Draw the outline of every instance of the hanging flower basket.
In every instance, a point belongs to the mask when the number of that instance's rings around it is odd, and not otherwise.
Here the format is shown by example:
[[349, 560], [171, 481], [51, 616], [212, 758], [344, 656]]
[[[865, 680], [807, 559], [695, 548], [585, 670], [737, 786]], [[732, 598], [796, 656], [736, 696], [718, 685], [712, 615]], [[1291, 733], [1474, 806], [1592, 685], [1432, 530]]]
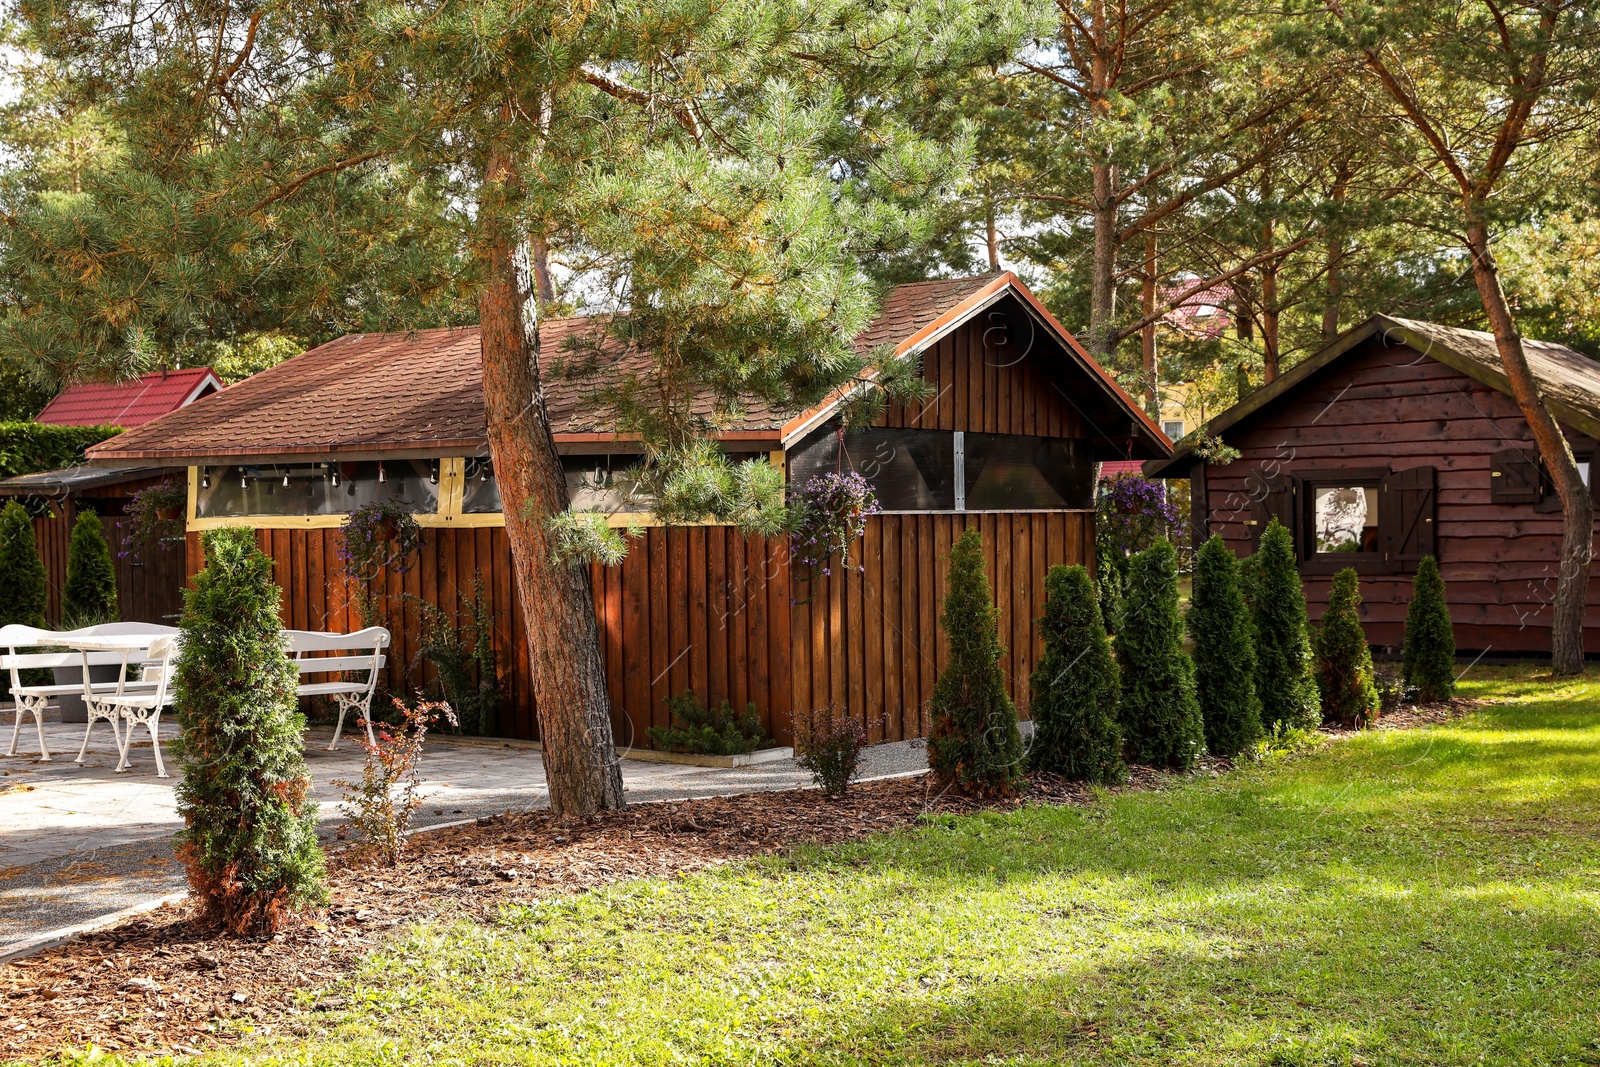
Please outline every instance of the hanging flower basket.
[[840, 566], [848, 566], [849, 546], [864, 533], [867, 516], [878, 513], [881, 509], [872, 488], [860, 474], [850, 471], [813, 476], [796, 496], [793, 503], [793, 512], [796, 516], [791, 541], [794, 557], [809, 566], [813, 575], [831, 575], [830, 561], [835, 554], [840, 555]]
[[352, 512], [345, 527], [340, 556], [345, 574], [355, 581], [370, 581], [386, 567], [403, 574], [413, 565], [423, 541], [422, 529], [401, 501], [391, 501], [364, 505]]
[[167, 479], [134, 493], [119, 523], [123, 535], [119, 556], [141, 562], [144, 551], [164, 542], [182, 539], [185, 532], [185, 513], [187, 502], [187, 485], [175, 479]]

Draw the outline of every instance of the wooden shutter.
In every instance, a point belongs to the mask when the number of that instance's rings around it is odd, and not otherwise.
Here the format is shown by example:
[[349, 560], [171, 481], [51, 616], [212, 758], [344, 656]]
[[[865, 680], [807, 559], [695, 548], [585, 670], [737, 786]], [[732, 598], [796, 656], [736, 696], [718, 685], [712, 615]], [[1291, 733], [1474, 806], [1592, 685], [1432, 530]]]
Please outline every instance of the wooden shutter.
[[1532, 446], [1498, 451], [1491, 456], [1491, 501], [1497, 504], [1537, 504], [1542, 496], [1543, 475], [1537, 452]]
[[1257, 546], [1271, 519], [1275, 518], [1288, 529], [1298, 549], [1300, 542], [1299, 524], [1296, 520], [1297, 512], [1298, 486], [1295, 478], [1285, 473], [1271, 477], [1259, 476], [1260, 486], [1252, 486], [1251, 533], [1252, 545]]
[[1424, 556], [1436, 554], [1435, 517], [1436, 504], [1435, 467], [1423, 466], [1386, 474], [1382, 479], [1379, 496], [1379, 546], [1390, 571], [1412, 572]]

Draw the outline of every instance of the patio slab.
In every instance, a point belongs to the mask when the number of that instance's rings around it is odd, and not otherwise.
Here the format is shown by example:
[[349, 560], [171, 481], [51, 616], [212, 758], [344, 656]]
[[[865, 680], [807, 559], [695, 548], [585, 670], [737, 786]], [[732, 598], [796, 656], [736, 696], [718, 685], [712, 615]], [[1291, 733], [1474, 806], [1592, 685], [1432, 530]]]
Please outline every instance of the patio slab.
[[[54, 932], [100, 922], [133, 907], [148, 906], [185, 890], [183, 874], [173, 854], [173, 834], [180, 826], [174, 791], [178, 778], [157, 779], [148, 743], [134, 746], [131, 771], [116, 774], [117, 752], [110, 733], [103, 725], [91, 741], [83, 766], [72, 762], [84, 735], [82, 725], [46, 723], [46, 739], [54, 760], [37, 762], [36, 737], [24, 732], [15, 757], [0, 756], [0, 961]], [[548, 798], [540, 752], [525, 743], [431, 737], [423, 758], [423, 803], [413, 823], [423, 828], [506, 811], [545, 808]], [[709, 768], [626, 758], [622, 762], [626, 797], [635, 803], [810, 786], [810, 776], [791, 759], [737, 768]], [[348, 740], [329, 753], [330, 728], [308, 730], [306, 755], [324, 839], [333, 839], [342, 821], [335, 779], [360, 780], [363, 750]], [[927, 767], [921, 742], [878, 745], [864, 753], [864, 777], [914, 773]], [[162, 723], [163, 747], [170, 773], [178, 771], [166, 742], [176, 736], [176, 724]]]

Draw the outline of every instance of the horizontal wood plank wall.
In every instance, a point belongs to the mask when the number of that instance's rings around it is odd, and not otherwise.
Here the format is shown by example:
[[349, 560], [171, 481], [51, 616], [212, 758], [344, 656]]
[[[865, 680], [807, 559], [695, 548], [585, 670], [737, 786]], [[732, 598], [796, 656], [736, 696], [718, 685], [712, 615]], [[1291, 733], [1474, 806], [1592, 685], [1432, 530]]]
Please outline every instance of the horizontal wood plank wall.
[[[619, 567], [593, 566], [591, 576], [619, 747], [650, 747], [648, 727], [668, 725], [665, 696], [693, 689], [702, 700], [754, 703], [770, 732], [783, 743], [789, 742], [789, 575], [783, 541], [745, 536], [727, 527], [651, 528]], [[417, 563], [405, 574], [386, 573], [381, 584], [381, 618], [394, 635], [385, 684], [396, 693], [434, 686], [437, 674], [421, 656], [422, 626], [418, 601], [437, 605], [454, 625], [465, 626], [476, 579], [481, 579], [492, 614], [501, 698], [496, 734], [531, 739], [538, 737], [526, 634], [516, 602], [508, 543], [503, 528], [427, 530]], [[338, 529], [256, 530], [261, 549], [274, 560], [274, 580], [282, 591], [280, 614], [288, 628], [348, 631], [362, 626], [356, 587], [343, 576], [338, 555], [342, 534]], [[191, 575], [203, 567], [200, 533], [187, 535], [186, 570]]]
[[[1562, 525], [1560, 512], [1539, 512], [1533, 504], [1499, 505], [1490, 499], [1490, 458], [1494, 452], [1526, 443], [1532, 449], [1532, 435], [1513, 399], [1412, 350], [1374, 348], [1347, 357], [1270, 407], [1245, 430], [1224, 436], [1243, 456], [1231, 465], [1207, 468], [1208, 524], [1240, 555], [1250, 552], [1249, 491], [1262, 472], [1296, 474], [1316, 469], [1376, 467], [1397, 470], [1423, 465], [1436, 467], [1436, 549], [1460, 649], [1549, 653], [1550, 615]], [[1361, 616], [1371, 644], [1399, 646], [1411, 593], [1411, 574], [1363, 574]], [[1589, 653], [1600, 652], [1600, 582], [1591, 580], [1585, 638]], [[1308, 609], [1315, 621], [1326, 607], [1331, 575], [1304, 575]], [[1589, 439], [1567, 430], [1576, 448], [1593, 447]]]
[[877, 424], [889, 427], [954, 430], [1059, 437], [1088, 437], [1084, 420], [1045, 369], [1048, 361], [1068, 358], [1040, 333], [1026, 353], [1015, 343], [1000, 344], [1004, 335], [981, 317], [944, 337], [923, 354], [923, 375], [934, 391], [928, 399], [906, 402], [889, 401]]
[[1093, 563], [1093, 513], [1083, 512], [1035, 513], [907, 514], [870, 517], [863, 540], [851, 550], [850, 565], [807, 580], [804, 566], [796, 565], [789, 656], [794, 666], [792, 707], [799, 710], [835, 705], [868, 726], [871, 742], [900, 740], [924, 735], [934, 684], [948, 662], [948, 645], [939, 623], [952, 544], [968, 526], [977, 526], [984, 538], [986, 567], [999, 615], [1000, 640], [1006, 649], [1000, 664], [1019, 712], [1026, 715], [1028, 680], [1043, 648], [1037, 621], [1043, 614], [1045, 573], [1052, 564]]

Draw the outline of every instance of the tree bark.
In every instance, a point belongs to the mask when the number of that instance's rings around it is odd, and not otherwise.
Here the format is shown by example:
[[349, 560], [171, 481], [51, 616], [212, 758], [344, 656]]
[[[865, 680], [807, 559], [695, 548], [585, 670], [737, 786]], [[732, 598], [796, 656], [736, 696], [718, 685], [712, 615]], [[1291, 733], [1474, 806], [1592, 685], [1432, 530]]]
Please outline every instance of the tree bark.
[[[1331, 227], [1327, 241], [1324, 281], [1324, 302], [1321, 326], [1321, 337], [1326, 343], [1338, 337], [1342, 295], [1342, 261], [1345, 256], [1345, 239], [1342, 229], [1336, 221]], [[1342, 204], [1348, 196], [1349, 169], [1347, 163], [1342, 163], [1339, 167], [1330, 195], [1331, 202]]]
[[1118, 200], [1116, 186], [1117, 166], [1107, 160], [1093, 165], [1093, 249], [1091, 275], [1089, 349], [1101, 361], [1113, 354], [1115, 347], [1115, 324], [1116, 266], [1119, 247], [1118, 236]]
[[1141, 332], [1141, 342], [1144, 374], [1146, 382], [1146, 411], [1152, 418], [1160, 420], [1160, 388], [1156, 330], [1157, 326], [1153, 318], [1156, 306], [1157, 286], [1157, 236], [1148, 232], [1145, 237], [1144, 266], [1142, 284], [1142, 309], [1144, 317], [1147, 321]]
[[[539, 364], [537, 318], [529, 314], [533, 280], [527, 250], [504, 223], [508, 212], [485, 211], [487, 279], [478, 299], [488, 440], [502, 500], [507, 539], [527, 636], [544, 763], [552, 811], [560, 818], [581, 818], [598, 810], [624, 807], [620, 766], [614, 747], [606, 679], [588, 568], [555, 561], [545, 520], [569, 505], [565, 477], [552, 435], [543, 398]], [[496, 152], [487, 168], [486, 185], [501, 194], [517, 180], [514, 160]]]
[[[1278, 259], [1268, 259], [1260, 266], [1261, 288], [1260, 298], [1264, 375], [1266, 381], [1272, 382], [1279, 376], [1279, 312], [1277, 296]], [[1275, 221], [1269, 216], [1261, 227], [1261, 249], [1263, 253], [1272, 251], [1275, 240]], [[1263, 207], [1271, 204], [1273, 192], [1270, 170], [1264, 172], [1261, 195]]]
[[1546, 468], [1550, 472], [1563, 507], [1564, 528], [1553, 608], [1552, 631], [1552, 672], [1558, 675], [1581, 674], [1584, 663], [1583, 629], [1590, 566], [1593, 559], [1593, 504], [1589, 489], [1584, 483], [1568, 440], [1552, 416], [1528, 364], [1522, 343], [1505, 298], [1491, 250], [1488, 228], [1479, 205], [1468, 204], [1467, 242], [1475, 279], [1513, 395], [1531, 430]]
[[999, 240], [994, 213], [994, 208], [992, 202], [987, 205], [986, 216], [986, 247], [989, 269], [991, 273], [1000, 272]]

